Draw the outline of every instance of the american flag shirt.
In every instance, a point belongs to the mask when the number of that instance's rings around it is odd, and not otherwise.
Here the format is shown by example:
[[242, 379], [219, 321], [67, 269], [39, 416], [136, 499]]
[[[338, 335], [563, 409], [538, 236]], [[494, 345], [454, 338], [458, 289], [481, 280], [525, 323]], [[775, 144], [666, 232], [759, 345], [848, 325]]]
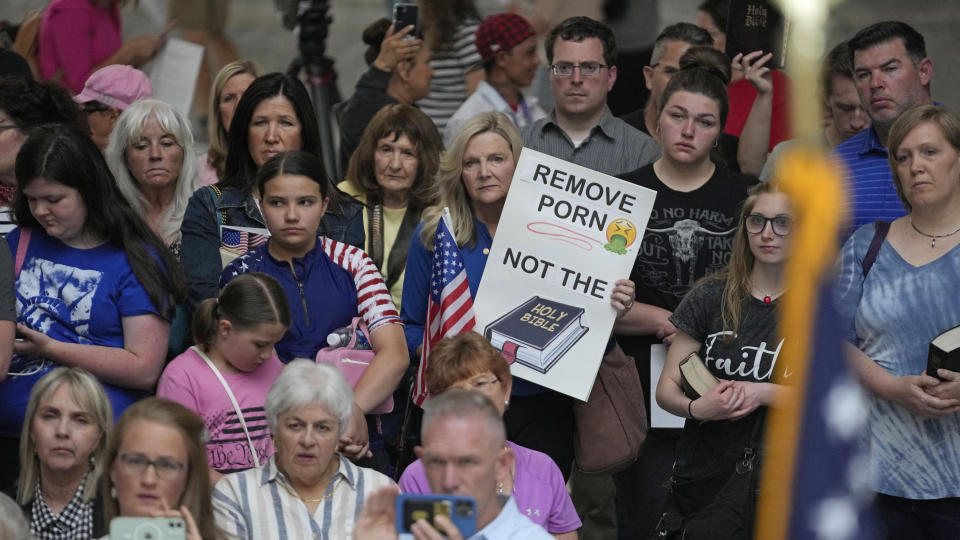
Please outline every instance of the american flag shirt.
[[326, 336], [334, 330], [348, 325], [355, 316], [362, 316], [371, 333], [385, 325], [402, 323], [381, 275], [376, 266], [365, 252], [354, 246], [320, 236], [315, 248], [304, 256], [289, 263], [278, 260], [269, 255], [267, 243], [252, 249], [229, 264], [223, 271], [220, 282], [221, 288], [238, 275], [248, 272], [263, 272], [277, 279], [287, 294], [292, 314], [292, 324], [286, 335], [276, 346], [278, 355], [285, 363], [295, 358], [314, 358], [318, 350], [326, 345]]

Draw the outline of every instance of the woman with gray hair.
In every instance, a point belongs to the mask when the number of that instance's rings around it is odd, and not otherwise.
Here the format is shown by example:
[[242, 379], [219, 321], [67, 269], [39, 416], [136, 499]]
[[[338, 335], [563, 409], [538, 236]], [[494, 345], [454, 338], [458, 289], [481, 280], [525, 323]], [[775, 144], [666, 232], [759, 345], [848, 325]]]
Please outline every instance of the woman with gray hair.
[[17, 499], [30, 523], [30, 529], [36, 539], [90, 538], [103, 536], [102, 501], [96, 494], [102, 471], [102, 459], [113, 422], [112, 408], [103, 388], [94, 376], [82, 368], [57, 367], [44, 376], [32, 387], [20, 441], [20, 458], [21, 464], [17, 493]]
[[297, 538], [352, 538], [355, 519], [367, 494], [394, 483], [388, 477], [371, 469], [358, 467], [337, 452], [340, 436], [349, 422], [353, 403], [353, 393], [342, 374], [335, 368], [300, 359], [293, 361], [285, 367], [269, 391], [265, 405], [267, 421], [274, 440], [275, 452], [263, 467], [227, 475], [215, 486], [213, 500], [217, 524], [229, 537], [246, 539], [278, 537]]
[[135, 102], [123, 111], [110, 137], [105, 157], [122, 193], [131, 205], [140, 212], [153, 230], [179, 259], [181, 250], [180, 227], [189, 198], [199, 186], [193, 136], [187, 119], [165, 102], [151, 99]]

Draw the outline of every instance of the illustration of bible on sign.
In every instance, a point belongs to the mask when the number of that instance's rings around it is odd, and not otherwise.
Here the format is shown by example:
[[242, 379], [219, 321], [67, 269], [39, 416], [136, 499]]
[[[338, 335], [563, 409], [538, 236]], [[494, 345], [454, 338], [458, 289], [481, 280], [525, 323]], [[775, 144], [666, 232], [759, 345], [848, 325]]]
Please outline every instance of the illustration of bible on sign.
[[544, 374], [548, 372], [562, 357], [589, 329], [583, 308], [561, 303], [538, 296], [534, 296], [516, 308], [507, 313], [485, 327], [484, 336], [496, 348], [502, 351], [505, 357]]

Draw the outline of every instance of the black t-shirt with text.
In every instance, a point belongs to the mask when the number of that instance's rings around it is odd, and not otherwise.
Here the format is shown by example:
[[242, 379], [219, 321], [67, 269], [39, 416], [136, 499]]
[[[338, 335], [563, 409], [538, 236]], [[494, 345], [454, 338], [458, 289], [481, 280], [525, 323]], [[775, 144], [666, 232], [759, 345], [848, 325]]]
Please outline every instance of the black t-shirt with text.
[[[656, 191], [657, 195], [630, 278], [636, 285], [636, 301], [673, 311], [696, 281], [723, 268], [729, 261], [742, 203], [746, 199], [748, 189], [759, 182], [755, 178], [718, 166], [709, 180], [697, 189], [689, 192], [682, 192], [671, 189], [659, 179], [651, 164], [619, 177], [635, 184]], [[651, 396], [649, 365], [650, 346], [660, 341], [654, 336], [631, 336], [619, 335], [618, 340], [625, 352], [637, 360], [642, 386], [647, 396]]]

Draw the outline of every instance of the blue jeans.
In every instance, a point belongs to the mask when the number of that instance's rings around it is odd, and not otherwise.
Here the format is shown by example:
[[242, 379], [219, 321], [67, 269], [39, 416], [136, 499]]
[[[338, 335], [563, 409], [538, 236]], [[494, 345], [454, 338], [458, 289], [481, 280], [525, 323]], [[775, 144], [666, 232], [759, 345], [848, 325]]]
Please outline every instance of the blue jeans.
[[924, 539], [937, 540], [947, 540], [960, 539], [960, 497], [925, 500], [918, 500], [902, 498], [878, 493], [875, 504], [881, 524], [886, 530], [886, 538], [891, 540], [898, 539], [920, 540]]

